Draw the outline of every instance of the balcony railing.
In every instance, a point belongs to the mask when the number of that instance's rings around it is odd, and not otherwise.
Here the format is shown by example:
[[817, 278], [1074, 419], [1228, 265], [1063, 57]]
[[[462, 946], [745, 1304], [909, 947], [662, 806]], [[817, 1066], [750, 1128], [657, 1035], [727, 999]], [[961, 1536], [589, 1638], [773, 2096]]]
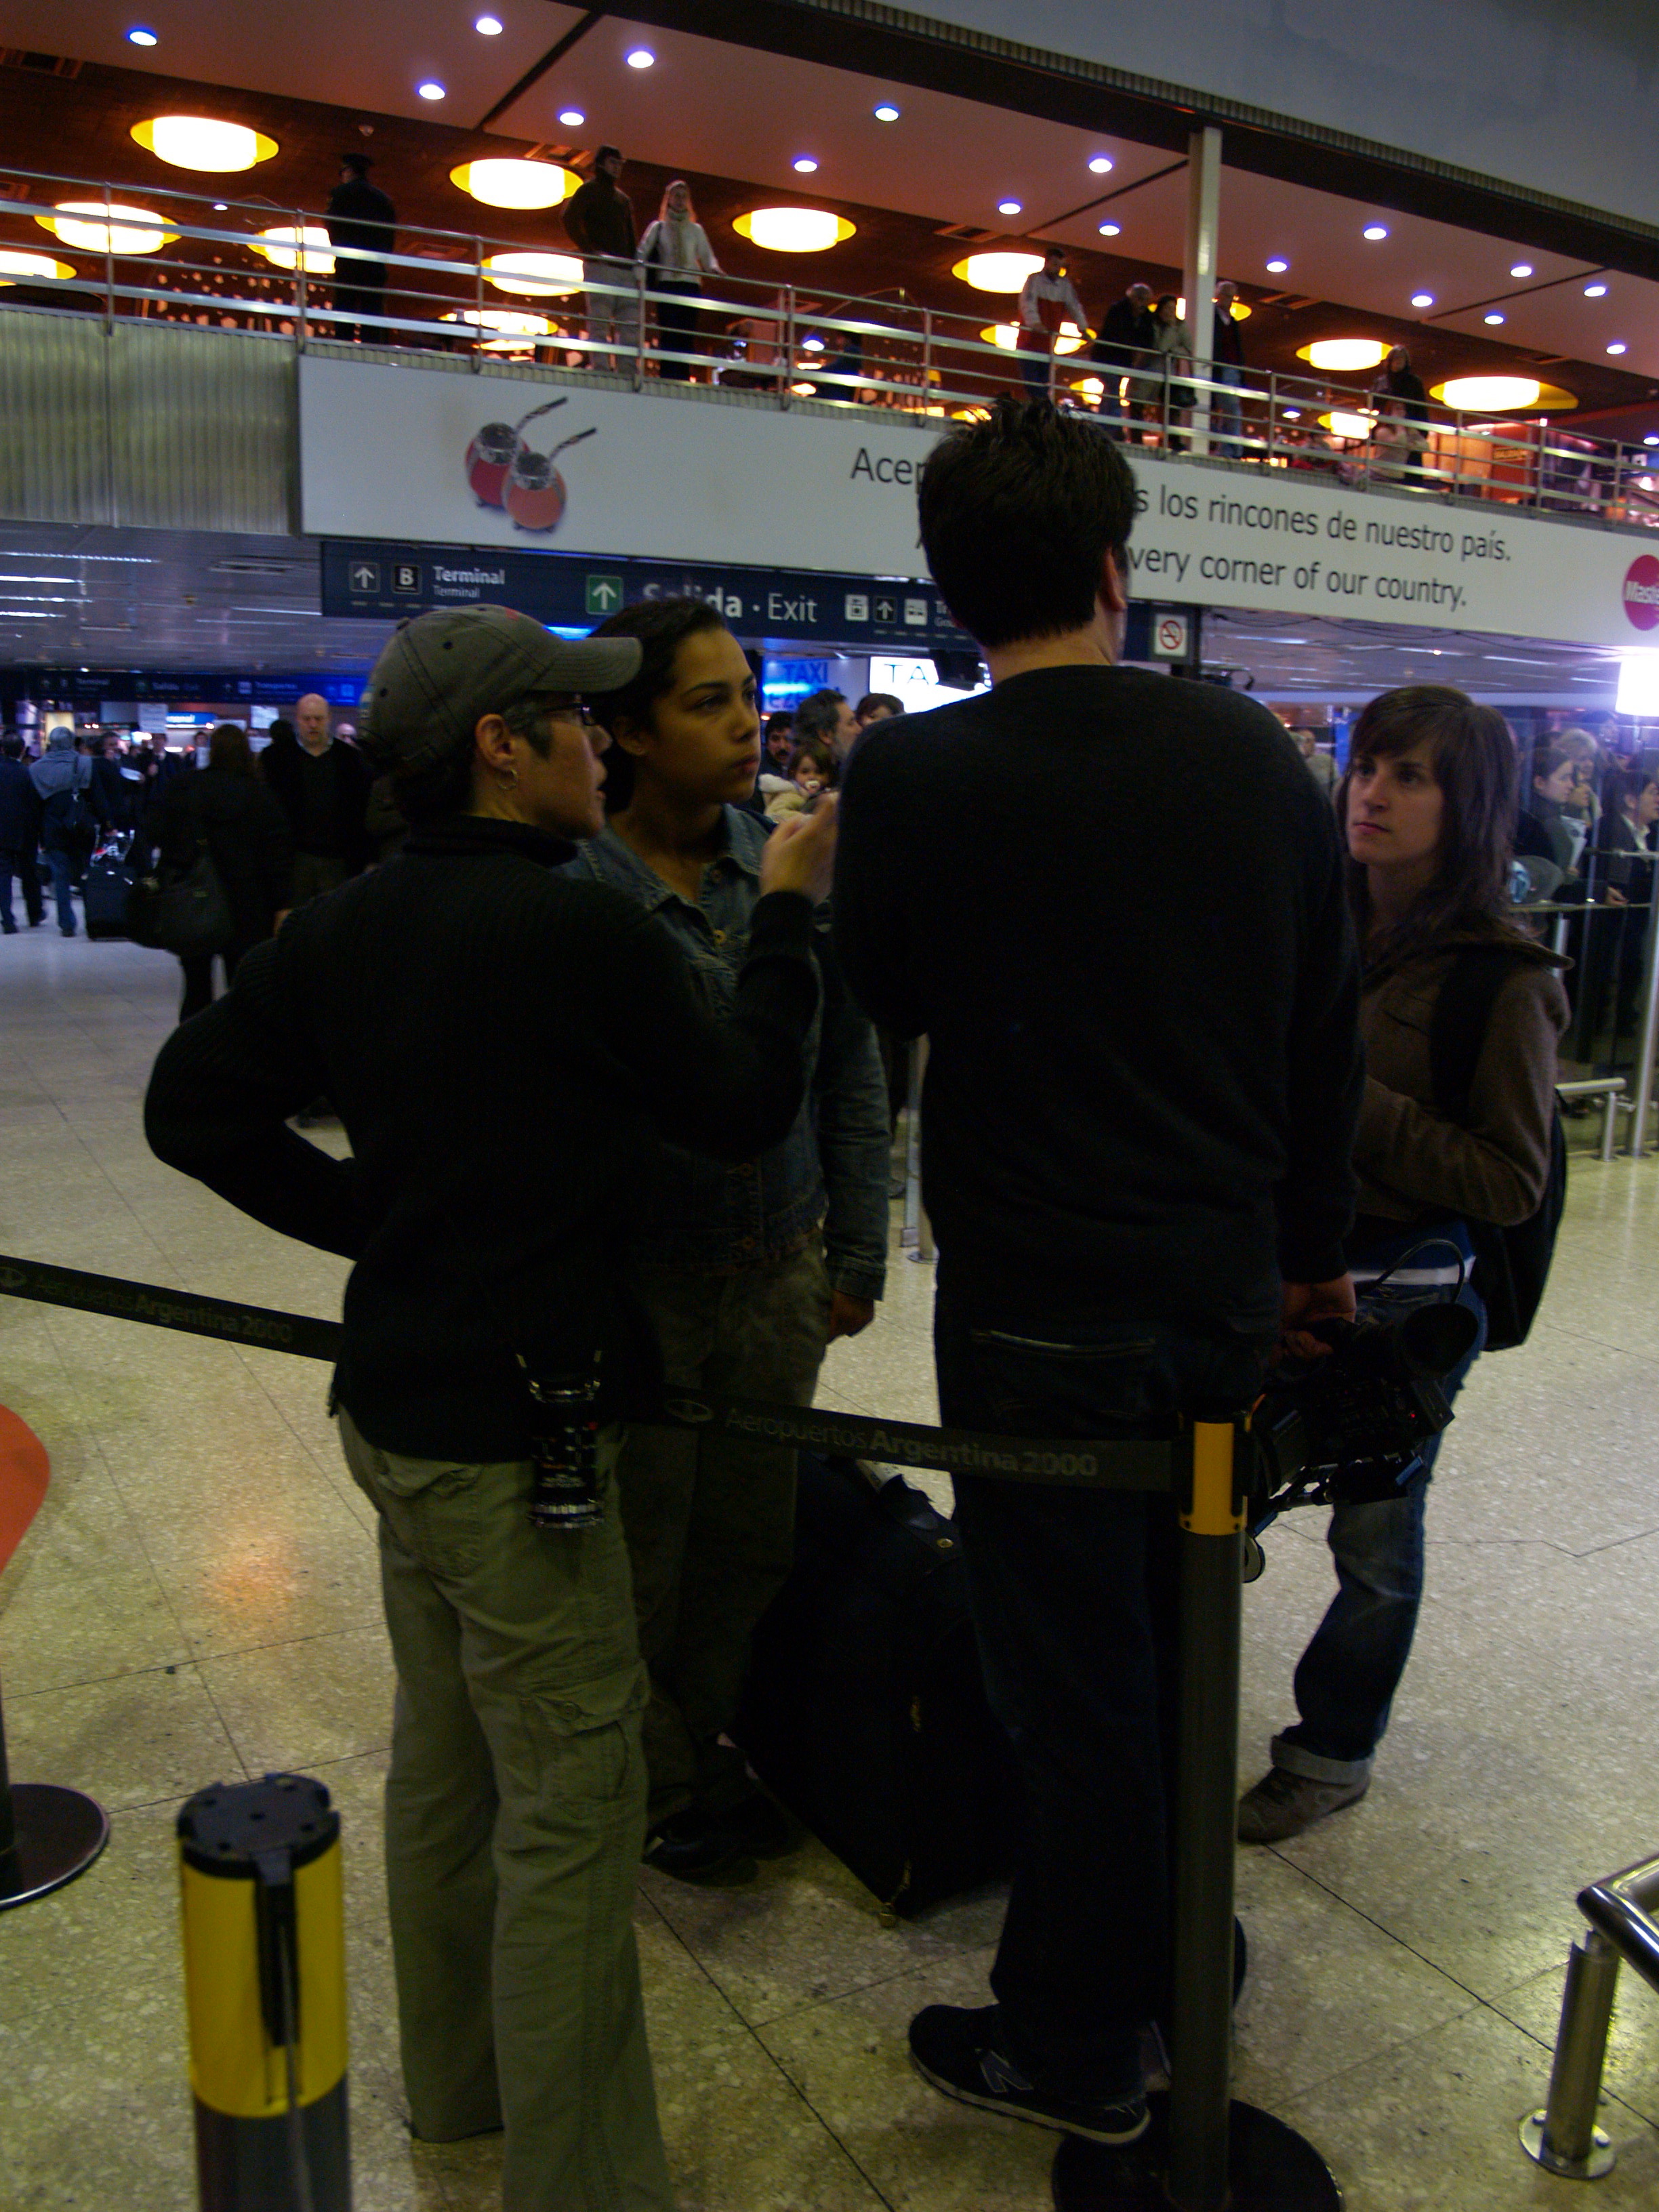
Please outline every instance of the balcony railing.
[[330, 339], [538, 364], [623, 384], [700, 381], [786, 408], [802, 401], [945, 419], [972, 416], [1006, 390], [1042, 389], [1142, 449], [1261, 470], [1305, 473], [1425, 500], [1489, 502], [1642, 528], [1659, 525], [1659, 457], [1644, 447], [1575, 432], [1534, 413], [1507, 418], [1423, 402], [1405, 407], [1361, 379], [1237, 371], [1206, 378], [1181, 361], [1100, 363], [1076, 332], [1060, 334], [1054, 359], [1021, 349], [1012, 299], [962, 315], [818, 287], [710, 276], [690, 299], [665, 290], [662, 273], [635, 264], [584, 264], [560, 236], [545, 244], [398, 223], [397, 252], [371, 254], [330, 246], [324, 216], [262, 199], [214, 200], [204, 193], [0, 169], [0, 280], [58, 311], [278, 336], [297, 349]]

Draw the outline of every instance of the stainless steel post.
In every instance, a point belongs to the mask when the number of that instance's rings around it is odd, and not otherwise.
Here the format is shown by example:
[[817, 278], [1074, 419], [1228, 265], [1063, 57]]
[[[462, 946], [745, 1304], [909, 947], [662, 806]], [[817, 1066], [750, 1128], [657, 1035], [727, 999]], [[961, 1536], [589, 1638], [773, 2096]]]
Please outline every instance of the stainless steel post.
[[1610, 1090], [1606, 1096], [1599, 1156], [1603, 1162], [1611, 1162], [1615, 1157], [1618, 1119], [1620, 1104], [1620, 1092]]
[[[1188, 143], [1188, 202], [1183, 276], [1191, 368], [1194, 378], [1190, 450], [1196, 458], [1208, 455], [1213, 395], [1208, 386], [1213, 377], [1213, 296], [1218, 279], [1218, 202], [1221, 174], [1222, 135], [1218, 128], [1208, 125], [1191, 131]], [[1168, 438], [1168, 383], [1165, 389], [1165, 434]]]
[[106, 228], [106, 331], [112, 331], [115, 310], [112, 235], [112, 210], [110, 189], [106, 184], [104, 191]]
[[1632, 1084], [1632, 1108], [1629, 1148], [1631, 1158], [1640, 1158], [1645, 1150], [1653, 1084], [1656, 1044], [1659, 1042], [1659, 900], [1650, 900], [1647, 917], [1647, 935], [1644, 947], [1642, 989], [1642, 1010]]
[[645, 376], [646, 357], [646, 325], [647, 306], [644, 265], [636, 262], [635, 270], [636, 301], [636, 331], [633, 382], [635, 391], [642, 390]]
[[785, 290], [786, 312], [782, 352], [782, 371], [778, 387], [780, 408], [786, 410], [790, 407], [791, 386], [795, 372], [796, 332], [796, 295], [794, 285], [789, 284]]
[[1528, 2156], [1553, 2173], [1582, 2179], [1601, 2178], [1612, 2169], [1616, 2157], [1609, 2137], [1595, 2123], [1620, 1963], [1618, 1953], [1606, 1937], [1592, 1929], [1570, 1954], [1547, 2106], [1522, 2122], [1521, 2141]]
[[476, 374], [482, 366], [484, 307], [483, 302], [483, 260], [481, 238], [474, 237], [475, 262], [475, 308], [472, 368]]
[[932, 379], [933, 330], [933, 310], [925, 307], [922, 312], [923, 321], [921, 404], [922, 412], [926, 413]]

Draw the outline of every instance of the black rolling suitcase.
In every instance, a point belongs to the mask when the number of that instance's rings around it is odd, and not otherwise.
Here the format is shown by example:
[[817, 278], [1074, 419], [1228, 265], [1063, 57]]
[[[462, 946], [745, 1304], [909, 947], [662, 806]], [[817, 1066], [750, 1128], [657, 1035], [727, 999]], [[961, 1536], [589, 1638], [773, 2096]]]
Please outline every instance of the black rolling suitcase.
[[953, 1522], [937, 1513], [922, 1492], [896, 1477], [878, 1488], [850, 1462], [800, 1455], [795, 1569], [757, 1630], [744, 1698], [734, 1734], [762, 1782], [893, 1911], [902, 1917], [1010, 1873], [1018, 1816], [1019, 1782], [1007, 1739], [988, 1710], [968, 1606], [964, 1570]]
[[112, 833], [94, 854], [88, 866], [82, 892], [86, 933], [92, 939], [127, 938], [127, 905], [136, 874], [129, 857], [132, 841], [131, 833]]

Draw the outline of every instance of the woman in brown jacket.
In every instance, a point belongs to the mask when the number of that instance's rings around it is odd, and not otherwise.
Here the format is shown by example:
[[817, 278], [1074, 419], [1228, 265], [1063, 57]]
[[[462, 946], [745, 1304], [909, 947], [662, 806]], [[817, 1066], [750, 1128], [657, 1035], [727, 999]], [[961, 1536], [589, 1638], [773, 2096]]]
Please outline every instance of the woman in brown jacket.
[[[1510, 918], [1508, 887], [1516, 790], [1515, 746], [1502, 716], [1451, 688], [1414, 685], [1373, 699], [1353, 727], [1349, 768], [1336, 799], [1350, 853], [1350, 899], [1365, 960], [1360, 1021], [1368, 1073], [1353, 1160], [1360, 1179], [1359, 1212], [1348, 1254], [1363, 1309], [1395, 1315], [1455, 1295], [1480, 1323], [1474, 1348], [1445, 1386], [1454, 1395], [1485, 1341], [1486, 1319], [1467, 1221], [1514, 1227], [1539, 1211], [1550, 1174], [1558, 1043], [1569, 1019], [1556, 957], [1518, 932]], [[1334, 1507], [1328, 1537], [1340, 1587], [1295, 1672], [1299, 1723], [1273, 1740], [1272, 1769], [1243, 1799], [1238, 1834], [1247, 1842], [1279, 1842], [1366, 1794], [1375, 1752], [1410, 1651], [1423, 1586], [1425, 1505], [1438, 1439], [1398, 1499]], [[1437, 1000], [1468, 947], [1507, 956], [1461, 1120], [1438, 1111], [1429, 1042]]]

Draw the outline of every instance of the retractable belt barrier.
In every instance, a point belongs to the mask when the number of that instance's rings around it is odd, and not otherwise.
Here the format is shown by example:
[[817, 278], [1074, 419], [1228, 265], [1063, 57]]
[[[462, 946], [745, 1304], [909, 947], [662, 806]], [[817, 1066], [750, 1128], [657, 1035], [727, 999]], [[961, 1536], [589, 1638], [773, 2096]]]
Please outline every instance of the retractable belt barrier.
[[[1042, 1485], [1173, 1493], [1182, 1529], [1171, 2090], [1153, 2100], [1154, 2126], [1124, 2152], [1068, 2136], [1057, 2153], [1052, 2184], [1056, 2212], [1140, 2212], [1154, 2204], [1182, 2212], [1340, 2212], [1341, 2195], [1317, 2150], [1275, 2118], [1231, 2098], [1234, 1838], [1245, 1492], [1253, 1449], [1249, 1416], [1195, 1420], [1163, 1439], [1035, 1439], [954, 1430], [702, 1394], [672, 1393], [629, 1417], [941, 1471]], [[204, 2212], [290, 2212], [290, 2199], [261, 2195], [283, 2171], [337, 2183], [345, 2155], [343, 2010], [313, 2064], [306, 2013], [271, 2012], [271, 1993], [291, 2008], [296, 1970], [303, 1999], [307, 1937], [292, 1911], [311, 1866], [296, 1847], [285, 1870], [261, 1864], [239, 1816], [216, 1864], [204, 1864], [200, 1836], [185, 1841], [187, 1924], [222, 1923], [217, 1963], [191, 1978], [192, 2028], [226, 2002], [225, 2063], [195, 2068]], [[341, 1326], [311, 1317], [0, 1255], [0, 1293], [331, 1363], [340, 1351]], [[337, 1826], [316, 1859], [337, 1892]], [[323, 1899], [315, 1923], [334, 1944], [338, 1913]], [[289, 2156], [275, 2157], [275, 2131], [287, 2120]], [[258, 1788], [316, 1786], [276, 1776]], [[335, 2199], [318, 2191], [314, 2212], [334, 2212]]]

